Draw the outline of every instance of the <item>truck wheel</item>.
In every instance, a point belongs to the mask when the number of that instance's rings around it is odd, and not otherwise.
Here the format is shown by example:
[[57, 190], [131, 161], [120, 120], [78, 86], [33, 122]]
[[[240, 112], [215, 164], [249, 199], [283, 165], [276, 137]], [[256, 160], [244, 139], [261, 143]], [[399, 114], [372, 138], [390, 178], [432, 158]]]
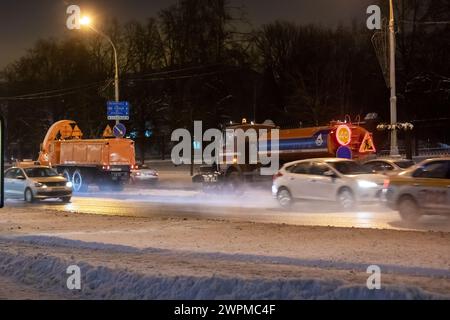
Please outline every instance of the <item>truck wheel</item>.
[[87, 192], [88, 188], [88, 185], [83, 177], [83, 176], [80, 170], [76, 170], [73, 174], [72, 179], [73, 187], [73, 191], [78, 192]]
[[28, 203], [33, 203], [35, 200], [32, 190], [29, 188], [27, 188], [24, 193], [24, 200]]
[[216, 184], [206, 183], [202, 183], [202, 192], [205, 193], [214, 193], [218, 191], [219, 191], [218, 186]]
[[243, 180], [240, 174], [236, 171], [232, 171], [232, 172], [228, 174], [227, 178], [226, 187], [227, 191], [237, 194], [241, 194], [243, 190]]
[[420, 209], [417, 203], [412, 197], [408, 196], [404, 196], [399, 200], [398, 205], [399, 214], [402, 219], [403, 220], [407, 222], [415, 222], [420, 218], [422, 214]]
[[113, 183], [111, 186], [112, 191], [123, 191], [124, 189], [124, 184], [122, 183]]

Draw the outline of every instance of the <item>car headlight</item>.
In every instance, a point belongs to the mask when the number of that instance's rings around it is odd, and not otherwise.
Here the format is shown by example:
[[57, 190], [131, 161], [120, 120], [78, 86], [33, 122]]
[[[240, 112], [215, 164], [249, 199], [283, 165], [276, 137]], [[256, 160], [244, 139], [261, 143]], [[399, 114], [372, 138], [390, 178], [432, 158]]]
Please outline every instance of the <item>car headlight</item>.
[[272, 185], [272, 192], [273, 194], [277, 194], [278, 192], [278, 187], [276, 185]]
[[358, 180], [358, 186], [361, 188], [365, 188], [363, 189], [370, 188], [374, 188], [378, 186], [377, 183], [370, 181], [362, 180]]
[[71, 188], [73, 187], [73, 183], [69, 181], [66, 183], [66, 187]]
[[46, 185], [42, 183], [37, 182], [37, 183], [34, 184], [35, 187], [40, 188], [47, 188], [47, 185]]

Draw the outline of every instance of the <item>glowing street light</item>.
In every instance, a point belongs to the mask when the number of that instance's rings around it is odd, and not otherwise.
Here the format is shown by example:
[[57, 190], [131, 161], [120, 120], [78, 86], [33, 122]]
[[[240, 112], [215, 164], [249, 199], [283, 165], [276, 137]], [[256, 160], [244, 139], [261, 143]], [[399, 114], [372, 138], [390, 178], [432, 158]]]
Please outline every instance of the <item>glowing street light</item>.
[[84, 26], [89, 26], [91, 24], [91, 20], [90, 17], [86, 16], [83, 16], [80, 20], [80, 24]]
[[[114, 52], [115, 66], [115, 76], [114, 80], [115, 86], [115, 101], [119, 103], [119, 75], [118, 60], [118, 56], [117, 52], [116, 47], [109, 36], [108, 36], [99, 30], [95, 28], [92, 24], [91, 18], [87, 16], [83, 16], [80, 20], [80, 25], [88, 27], [90, 29], [98, 34], [104, 38], [110, 43], [112, 47]], [[116, 121], [117, 124], [120, 121]]]

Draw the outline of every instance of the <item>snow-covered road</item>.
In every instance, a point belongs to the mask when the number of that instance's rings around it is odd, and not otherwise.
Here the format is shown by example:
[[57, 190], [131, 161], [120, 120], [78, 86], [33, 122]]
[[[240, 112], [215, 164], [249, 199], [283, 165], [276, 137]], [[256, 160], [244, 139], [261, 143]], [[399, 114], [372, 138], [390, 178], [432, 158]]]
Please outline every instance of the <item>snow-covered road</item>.
[[105, 215], [114, 215], [136, 217], [183, 217], [213, 219], [225, 219], [235, 221], [246, 221], [266, 223], [276, 223], [311, 226], [322, 226], [368, 228], [406, 230], [435, 231], [450, 232], [450, 219], [446, 217], [431, 216], [423, 217], [418, 223], [408, 224], [402, 221], [397, 213], [385, 207], [381, 204], [363, 205], [354, 211], [346, 212], [329, 203], [306, 202], [297, 204], [294, 209], [288, 211], [280, 209], [276, 202], [268, 191], [260, 190], [248, 191], [239, 196], [226, 194], [217, 195], [204, 193], [192, 190], [156, 189], [129, 189], [120, 193], [105, 193], [99, 192], [94, 189], [88, 194], [81, 196], [74, 197], [71, 204], [63, 204], [58, 201], [45, 201], [35, 204], [26, 204], [21, 201], [8, 201], [6, 206], [42, 210], [48, 209], [66, 212], [72, 212]]

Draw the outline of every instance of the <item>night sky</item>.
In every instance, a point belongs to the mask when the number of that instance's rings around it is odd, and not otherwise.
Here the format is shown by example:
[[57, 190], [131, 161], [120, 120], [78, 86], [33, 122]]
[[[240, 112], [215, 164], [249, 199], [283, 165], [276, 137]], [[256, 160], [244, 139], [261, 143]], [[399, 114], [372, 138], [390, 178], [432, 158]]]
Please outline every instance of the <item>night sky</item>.
[[[53, 37], [60, 38], [65, 34], [66, 9], [69, 4], [76, 4], [80, 6], [83, 12], [89, 12], [91, 15], [117, 17], [120, 22], [126, 22], [133, 19], [142, 20], [148, 17], [157, 15], [158, 11], [178, 1], [175, 0], [57, 0], [0, 0], [0, 37], [1, 41], [0, 54], [0, 68], [20, 57], [37, 39]], [[232, 6], [245, 6], [250, 21], [255, 27], [262, 24], [271, 22], [278, 19], [293, 21], [300, 23], [318, 23], [325, 25], [334, 26], [338, 23], [350, 23], [353, 17], [362, 22], [365, 17], [365, 8], [374, 1], [372, 0], [240, 0], [229, 0]]]

